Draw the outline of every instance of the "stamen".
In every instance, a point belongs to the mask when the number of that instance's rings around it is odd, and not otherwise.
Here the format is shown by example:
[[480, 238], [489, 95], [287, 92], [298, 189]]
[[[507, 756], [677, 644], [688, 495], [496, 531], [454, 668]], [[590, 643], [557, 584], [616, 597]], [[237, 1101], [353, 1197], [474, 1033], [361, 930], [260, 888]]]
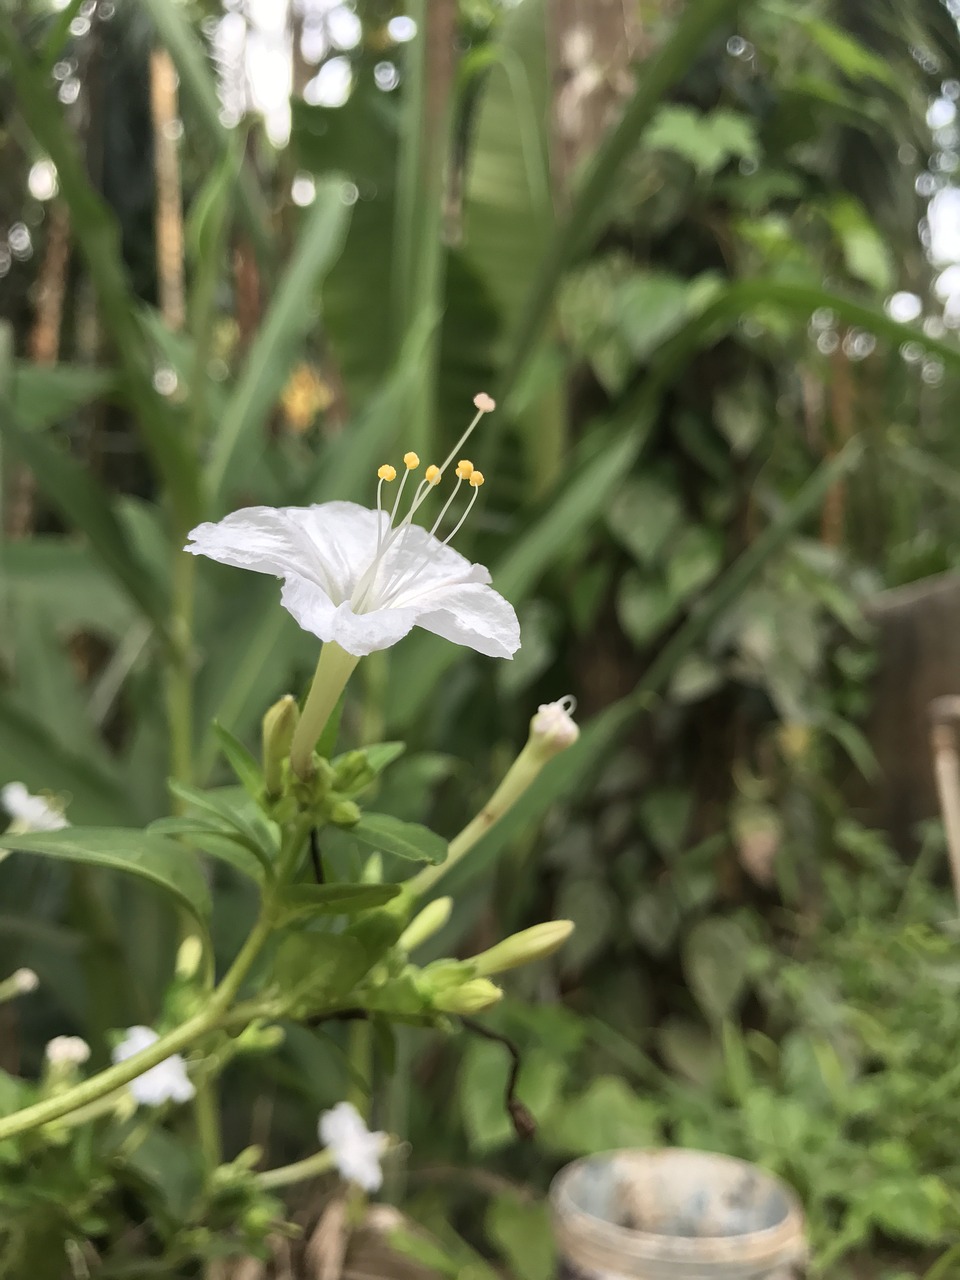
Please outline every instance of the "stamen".
[[418, 453], [411, 451], [404, 454], [403, 461], [408, 471], [416, 469], [420, 464], [420, 459]]
[[[443, 540], [442, 545], [447, 546], [459, 531], [468, 517], [477, 498], [479, 490], [479, 485], [473, 485], [473, 476], [471, 479], [472, 493], [468, 504], [457, 523], [451, 531]], [[474, 476], [482, 473], [474, 472]]]
[[381, 481], [391, 482], [395, 480], [396, 476], [396, 469], [389, 464], [383, 464], [378, 470], [377, 474]]
[[[437, 467], [434, 463], [427, 467], [425, 474], [426, 483], [430, 486], [436, 486], [440, 481], [442, 477], [442, 472], [443, 468]], [[447, 465], [445, 462], [444, 467]]]
[[485, 393], [478, 393], [474, 398], [473, 402], [476, 408], [483, 413], [488, 413], [494, 411], [496, 407], [496, 403], [490, 396]]
[[470, 485], [476, 489], [483, 485], [485, 479], [482, 472], [478, 470], [472, 469], [469, 478]]
[[459, 467], [458, 470], [458, 478], [455, 486], [430, 530], [430, 536], [435, 536], [438, 529], [446, 514], [456, 497], [463, 482], [463, 477], [459, 476]]
[[459, 479], [468, 480], [473, 472], [474, 467], [471, 461], [467, 459], [463, 459], [458, 462], [455, 473]]

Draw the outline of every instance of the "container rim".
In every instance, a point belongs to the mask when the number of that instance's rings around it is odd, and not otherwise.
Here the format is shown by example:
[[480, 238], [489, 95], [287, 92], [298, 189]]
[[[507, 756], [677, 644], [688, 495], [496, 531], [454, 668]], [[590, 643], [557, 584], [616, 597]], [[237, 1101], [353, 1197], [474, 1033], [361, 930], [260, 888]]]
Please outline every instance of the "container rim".
[[[605, 1255], [621, 1250], [625, 1258], [635, 1257], [640, 1250], [694, 1259], [708, 1247], [718, 1261], [725, 1255], [743, 1262], [780, 1261], [794, 1260], [804, 1251], [802, 1206], [795, 1191], [781, 1179], [759, 1165], [727, 1154], [682, 1147], [651, 1147], [647, 1148], [618, 1148], [579, 1158], [562, 1168], [552, 1181], [548, 1195], [558, 1237], [577, 1254], [577, 1241], [599, 1247]], [[668, 1153], [701, 1156], [758, 1173], [770, 1181], [784, 1196], [787, 1211], [782, 1219], [768, 1227], [738, 1235], [682, 1237], [626, 1228], [585, 1211], [574, 1202], [570, 1193], [570, 1184], [585, 1165], [604, 1158], [650, 1156], [660, 1157]]]

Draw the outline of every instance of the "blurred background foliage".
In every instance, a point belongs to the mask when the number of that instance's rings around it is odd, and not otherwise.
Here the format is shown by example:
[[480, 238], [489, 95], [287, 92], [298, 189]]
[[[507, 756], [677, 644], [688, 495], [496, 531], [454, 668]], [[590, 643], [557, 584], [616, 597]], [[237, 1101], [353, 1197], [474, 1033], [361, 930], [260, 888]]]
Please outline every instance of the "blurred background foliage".
[[[950, 5], [831, 0], [578, 5], [577, 0], [377, 0], [273, 6], [144, 0], [21, 1], [0, 13], [0, 369], [3, 526], [0, 662], [0, 778], [67, 795], [73, 822], [144, 824], [170, 811], [166, 777], [207, 785], [220, 779], [212, 717], [254, 746], [265, 706], [309, 680], [316, 647], [276, 605], [276, 585], [179, 554], [188, 528], [242, 504], [372, 499], [376, 465], [410, 447], [431, 459], [449, 448], [480, 388], [499, 401], [475, 448], [490, 484], [457, 545], [488, 566], [520, 613], [524, 646], [513, 664], [490, 663], [421, 634], [363, 663], [342, 724], [345, 743], [403, 737], [410, 749], [385, 778], [383, 806], [452, 834], [498, 782], [539, 702], [575, 693], [584, 737], [449, 879], [458, 907], [437, 946], [471, 949], [549, 915], [574, 918], [578, 931], [560, 958], [521, 978], [491, 1020], [523, 1053], [520, 1092], [539, 1122], [537, 1139], [518, 1145], [502, 1105], [508, 1062], [496, 1043], [408, 1031], [380, 1050], [379, 1121], [413, 1143], [388, 1192], [432, 1237], [396, 1232], [393, 1245], [441, 1275], [548, 1280], [552, 1267], [543, 1189], [566, 1158], [611, 1146], [682, 1142], [754, 1158], [793, 1181], [808, 1207], [817, 1275], [945, 1275], [960, 1237], [956, 1091], [957, 969], [936, 823], [905, 850], [871, 828], [871, 800], [886, 784], [866, 731], [876, 657], [869, 605], [878, 592], [952, 569], [960, 541], [960, 450], [953, 432], [960, 361], [947, 243], [960, 255], [950, 175], [957, 169], [960, 38]], [[107, 1030], [154, 1016], [176, 944], [175, 926], [149, 891], [99, 873], [13, 858], [1, 868], [0, 959], [38, 970], [41, 993], [3, 1016], [0, 1066], [31, 1072], [52, 1034], [80, 1032], [104, 1058]], [[291, 1159], [348, 1082], [337, 1036], [299, 1031], [269, 1062], [267, 1084], [238, 1067], [227, 1105], [234, 1148], [254, 1138]], [[218, 944], [229, 957], [253, 910], [246, 885], [217, 866]], [[67, 1176], [51, 1220], [61, 1232], [111, 1233]], [[137, 1191], [155, 1216], [176, 1215], [174, 1163], [162, 1152]]]

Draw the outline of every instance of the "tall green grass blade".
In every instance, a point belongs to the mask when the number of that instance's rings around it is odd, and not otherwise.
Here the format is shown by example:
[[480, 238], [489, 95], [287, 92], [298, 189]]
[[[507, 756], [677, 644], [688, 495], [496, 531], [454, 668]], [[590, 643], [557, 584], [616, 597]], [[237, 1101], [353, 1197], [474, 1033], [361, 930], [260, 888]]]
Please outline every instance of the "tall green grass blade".
[[35, 61], [23, 46], [10, 13], [0, 10], [0, 57], [5, 59], [18, 106], [31, 133], [56, 166], [61, 196], [70, 206], [72, 228], [85, 259], [97, 293], [101, 317], [119, 356], [123, 374], [123, 391], [134, 409], [148, 451], [167, 488], [179, 522], [186, 528], [195, 522], [199, 507], [199, 475], [181, 427], [182, 414], [153, 387], [153, 365], [149, 343], [138, 320], [138, 304], [130, 289], [123, 264], [118, 227], [112, 213], [91, 184], [55, 94], [55, 84], [42, 62]]
[[339, 255], [346, 232], [350, 209], [343, 199], [343, 184], [337, 179], [318, 184], [315, 200], [305, 219], [292, 258], [287, 265], [263, 325], [254, 342], [238, 382], [225, 408], [224, 418], [212, 449], [207, 476], [210, 492], [222, 506], [232, 486], [243, 481], [260, 456], [265, 439], [264, 429], [270, 412], [278, 398], [302, 341], [316, 321], [318, 313], [317, 291], [322, 280]]
[[134, 552], [116, 515], [111, 497], [88, 470], [72, 459], [66, 451], [49, 440], [46, 435], [24, 431], [8, 421], [4, 434], [19, 455], [32, 469], [40, 490], [72, 526], [84, 533], [104, 566], [142, 611], [161, 631], [165, 631], [166, 593], [150, 567]]

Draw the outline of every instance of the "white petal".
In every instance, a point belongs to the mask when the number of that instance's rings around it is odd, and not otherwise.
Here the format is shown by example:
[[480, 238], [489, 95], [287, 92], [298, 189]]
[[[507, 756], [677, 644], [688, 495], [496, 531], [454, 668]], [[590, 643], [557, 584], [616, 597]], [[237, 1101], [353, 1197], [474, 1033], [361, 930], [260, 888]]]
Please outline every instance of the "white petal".
[[294, 570], [312, 577], [321, 566], [315, 563], [312, 545], [305, 539], [297, 522], [288, 518], [290, 509], [259, 506], [234, 511], [218, 522], [206, 522], [194, 528], [188, 535], [190, 541], [184, 550], [196, 555], [202, 555], [225, 564], [281, 577]]
[[512, 606], [492, 588], [474, 582], [436, 593], [431, 599], [437, 603], [417, 618], [417, 625], [446, 639], [469, 647], [482, 654], [493, 657], [511, 658], [520, 646], [519, 622]]

